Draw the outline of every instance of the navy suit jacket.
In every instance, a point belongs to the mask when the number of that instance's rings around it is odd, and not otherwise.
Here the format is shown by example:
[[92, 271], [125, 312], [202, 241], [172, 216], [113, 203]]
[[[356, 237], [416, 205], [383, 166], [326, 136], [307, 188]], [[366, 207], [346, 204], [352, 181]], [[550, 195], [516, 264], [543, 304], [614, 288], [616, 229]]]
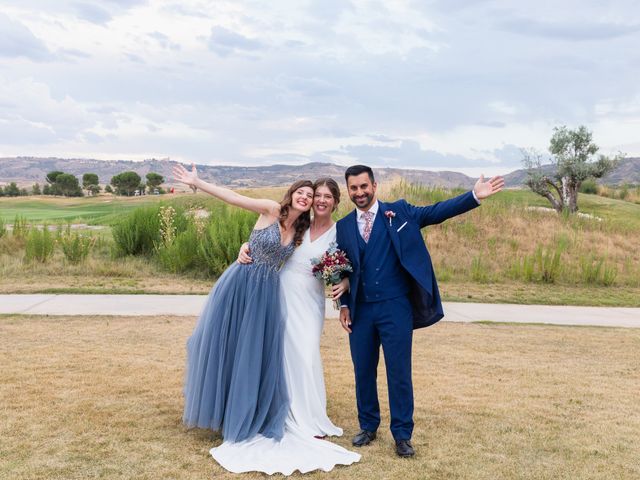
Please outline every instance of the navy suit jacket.
[[[420, 229], [428, 225], [438, 224], [449, 218], [471, 210], [479, 205], [471, 191], [454, 198], [423, 207], [414, 206], [401, 199], [391, 203], [379, 202], [378, 215], [384, 215], [386, 211], [393, 211], [395, 215], [391, 222], [385, 217], [384, 222], [395, 251], [402, 266], [408, 274], [410, 289], [409, 297], [413, 310], [413, 329], [430, 326], [443, 318], [444, 314], [430, 256], [425, 244]], [[356, 218], [356, 209], [337, 222], [337, 246], [346, 253], [353, 266], [353, 271], [350, 275], [350, 292], [341, 296], [341, 304], [349, 307], [351, 319], [355, 322], [356, 302], [360, 280], [359, 250], [357, 234], [359, 235]]]

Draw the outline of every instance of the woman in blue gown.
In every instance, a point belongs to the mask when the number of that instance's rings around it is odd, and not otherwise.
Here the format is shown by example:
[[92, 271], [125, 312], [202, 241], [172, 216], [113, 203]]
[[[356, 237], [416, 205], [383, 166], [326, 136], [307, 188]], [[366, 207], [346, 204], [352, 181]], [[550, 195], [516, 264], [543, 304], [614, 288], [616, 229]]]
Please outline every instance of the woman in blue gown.
[[172, 171], [176, 180], [212, 195], [230, 204], [258, 213], [259, 217], [249, 239], [253, 263], [246, 265], [234, 263], [223, 273], [210, 293], [194, 331], [187, 343], [187, 362], [184, 391], [185, 401], [183, 420], [187, 426], [206, 428], [221, 432], [225, 441], [239, 442], [258, 434], [278, 440], [282, 438], [289, 405], [283, 360], [284, 314], [279, 299], [279, 270], [300, 243], [310, 223], [310, 211], [314, 193], [311, 182], [306, 180], [295, 182], [289, 189], [280, 203], [271, 200], [246, 197], [228, 189], [205, 182], [199, 178], [194, 164], [190, 171], [178, 164]]

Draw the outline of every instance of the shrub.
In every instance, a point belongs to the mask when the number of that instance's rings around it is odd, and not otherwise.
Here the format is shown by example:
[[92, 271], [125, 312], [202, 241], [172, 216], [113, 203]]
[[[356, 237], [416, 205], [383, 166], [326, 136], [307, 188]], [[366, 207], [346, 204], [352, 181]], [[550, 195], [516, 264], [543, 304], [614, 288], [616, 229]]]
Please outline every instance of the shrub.
[[626, 184], [625, 183], [619, 193], [619, 198], [622, 200], [626, 200], [629, 195], [629, 186]]
[[83, 262], [87, 257], [89, 252], [95, 243], [95, 238], [90, 236], [83, 235], [77, 232], [71, 233], [70, 232], [64, 234], [59, 237], [59, 242], [65, 258], [69, 263], [76, 264]]
[[19, 188], [15, 182], [11, 182], [9, 185], [5, 186], [3, 195], [6, 196], [20, 196], [20, 190]]
[[28, 228], [26, 218], [22, 216], [17, 215], [14, 219], [12, 231], [13, 237], [24, 238], [28, 232]]
[[[189, 220], [185, 215], [184, 208], [180, 206], [167, 206], [159, 204], [135, 209], [111, 227], [113, 236], [116, 256], [131, 255], [151, 255], [164, 245], [165, 238], [163, 233], [164, 229], [170, 228], [171, 232], [170, 236], [174, 237], [188, 228]], [[162, 220], [162, 212], [169, 213], [168, 220]]]
[[595, 179], [588, 179], [584, 181], [583, 181], [580, 187], [579, 191], [580, 193], [589, 194], [597, 194], [598, 190], [597, 185]]
[[0, 238], [2, 238], [5, 234], [6, 236], [7, 231], [4, 220], [1, 216], [0, 218]]
[[224, 206], [215, 214], [205, 231], [199, 249], [199, 254], [203, 267], [208, 275], [218, 276], [232, 263], [236, 260], [241, 245], [247, 241], [257, 218], [254, 213], [239, 209]]
[[194, 225], [190, 225], [187, 229], [179, 234], [169, 243], [162, 246], [158, 249], [158, 260], [163, 268], [173, 273], [183, 273], [192, 270], [197, 270], [199, 265], [199, 254], [200, 240]]
[[128, 255], [149, 255], [153, 253], [156, 245], [160, 243], [160, 217], [159, 219], [160, 205], [138, 208], [122, 219], [112, 227], [112, 233], [115, 245], [115, 253], [117, 256]]
[[55, 241], [47, 225], [45, 224], [41, 230], [37, 228], [31, 228], [26, 238], [25, 253], [25, 262], [37, 261], [43, 263], [47, 262], [53, 254]]
[[65, 223], [62, 222], [64, 221], [59, 221], [57, 225], [56, 232], [56, 239], [55, 237], [56, 242], [60, 242], [63, 236], [66, 235], [70, 235], [71, 233], [71, 222], [69, 221]]

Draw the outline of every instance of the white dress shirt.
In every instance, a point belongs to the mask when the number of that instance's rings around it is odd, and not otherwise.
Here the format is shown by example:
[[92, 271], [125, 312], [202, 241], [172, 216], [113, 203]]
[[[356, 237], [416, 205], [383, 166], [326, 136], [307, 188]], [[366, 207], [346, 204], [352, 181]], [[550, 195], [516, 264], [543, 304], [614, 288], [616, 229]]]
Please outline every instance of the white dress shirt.
[[[359, 231], [362, 237], [366, 222], [364, 215], [365, 211], [360, 209], [356, 208], [357, 216], [357, 225]], [[379, 206], [378, 200], [377, 199], [368, 211], [372, 213], [373, 215], [371, 219], [371, 229], [373, 226]]]

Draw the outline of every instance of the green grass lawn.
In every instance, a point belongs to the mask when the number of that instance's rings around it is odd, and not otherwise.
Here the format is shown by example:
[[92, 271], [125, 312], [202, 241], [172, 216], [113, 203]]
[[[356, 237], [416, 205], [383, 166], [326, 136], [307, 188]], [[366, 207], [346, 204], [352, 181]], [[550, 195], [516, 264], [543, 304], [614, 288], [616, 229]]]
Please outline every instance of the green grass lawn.
[[[188, 194], [134, 197], [122, 197], [107, 195], [95, 197], [67, 198], [40, 196], [0, 198], [0, 218], [10, 224], [17, 215], [21, 215], [31, 222], [51, 222], [68, 221], [98, 225], [110, 225], [123, 214], [145, 204], [163, 201], [176, 201], [180, 202], [196, 200], [207, 204], [210, 197], [202, 195], [195, 196]], [[640, 229], [640, 204], [588, 194], [580, 194], [579, 201], [580, 211], [608, 220], [617, 226], [632, 229]], [[486, 200], [486, 204], [521, 205], [551, 207], [547, 200], [527, 190], [510, 189], [502, 192], [497, 196]], [[241, 192], [255, 197], [263, 190], [266, 197], [277, 198], [280, 194], [279, 189], [254, 189], [250, 192]], [[348, 212], [351, 208], [351, 204], [345, 199], [341, 208]]]
[[0, 198], [0, 218], [6, 223], [12, 223], [17, 215], [23, 216], [28, 222], [51, 223], [63, 222], [86, 223], [93, 225], [110, 225], [123, 214], [143, 205], [164, 200], [169, 200], [167, 196], [124, 197], [108, 196], [70, 198], [47, 197], [37, 197]]

